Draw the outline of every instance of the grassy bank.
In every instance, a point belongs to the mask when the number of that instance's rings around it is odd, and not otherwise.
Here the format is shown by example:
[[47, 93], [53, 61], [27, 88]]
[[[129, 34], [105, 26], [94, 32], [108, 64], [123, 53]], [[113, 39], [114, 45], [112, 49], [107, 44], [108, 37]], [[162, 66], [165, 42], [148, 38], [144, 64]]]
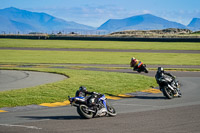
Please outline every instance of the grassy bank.
[[174, 53], [144, 53], [122, 52], [90, 52], [68, 51], [46, 51], [16, 50], [0, 50], [0, 63], [3, 64], [8, 64], [12, 63], [16, 64], [31, 63], [68, 63], [89, 64], [129, 64], [130, 60], [132, 56], [136, 57], [147, 64], [160, 64], [171, 65], [169, 64], [178, 65], [200, 65], [200, 54], [196, 54]]
[[[66, 100], [68, 95], [73, 96], [74, 96], [75, 92], [79, 87], [81, 85], [83, 85], [87, 87], [89, 91], [94, 91], [102, 93], [106, 93], [114, 95], [128, 93], [150, 88], [150, 86], [152, 86], [156, 85], [154, 78], [141, 75], [129, 74], [125, 73], [103, 72], [88, 71], [80, 70], [57, 69], [53, 69], [47, 68], [49, 69], [39, 68], [26, 68], [26, 70], [31, 70], [49, 72], [58, 73], [66, 75], [70, 77], [70, 78], [57, 82], [38, 86], [34, 87], [15, 90], [7, 91], [0, 92], [0, 108], [3, 107], [7, 107], [20, 106], [34, 104], [38, 104], [46, 102], [55, 102], [62, 101]], [[16, 68], [19, 69], [21, 68]]]
[[200, 50], [200, 43], [190, 42], [142, 42], [122, 41], [88, 41], [68, 40], [35, 40], [17, 39], [0, 39], [0, 47], [28, 47], [47, 48], [85, 48], [104, 49], [140, 49], [159, 50]]

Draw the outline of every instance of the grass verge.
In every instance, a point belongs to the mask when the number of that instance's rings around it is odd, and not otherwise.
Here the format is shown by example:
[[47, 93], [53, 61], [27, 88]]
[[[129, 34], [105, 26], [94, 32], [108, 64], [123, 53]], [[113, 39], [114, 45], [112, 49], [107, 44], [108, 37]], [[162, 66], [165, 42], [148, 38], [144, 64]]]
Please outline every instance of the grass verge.
[[36, 63], [67, 63], [88, 64], [129, 64], [131, 56], [132, 57], [133, 56], [139, 59], [145, 63], [146, 64], [155, 64], [172, 65], [170, 64], [177, 65], [200, 65], [200, 54], [196, 54], [176, 53], [148, 53], [126, 52], [91, 52], [69, 51], [46, 51], [16, 50], [0, 50], [0, 63], [3, 64], [15, 64]]
[[[66, 100], [68, 95], [73, 96], [81, 84], [87, 87], [89, 91], [94, 91], [102, 93], [107, 94], [115, 95], [128, 93], [150, 88], [150, 86], [155, 86], [156, 82], [154, 78], [141, 75], [129, 74], [125, 73], [105, 72], [90, 71], [65, 69], [40, 68], [12, 68], [18, 70], [29, 70], [47, 72], [63, 74], [71, 77], [62, 81], [47, 84], [34, 87], [15, 90], [8, 91], [4, 91], [0, 92], [0, 108], [5, 107], [23, 106], [28, 105], [46, 103], [62, 101]], [[8, 67], [3, 69], [9, 69]]]
[[84, 48], [103, 49], [140, 49], [159, 50], [200, 50], [200, 43], [198, 42], [145, 42], [125, 41], [93, 41], [73, 40], [42, 40], [14, 39], [0, 39], [0, 47], [24, 47], [51, 48]]

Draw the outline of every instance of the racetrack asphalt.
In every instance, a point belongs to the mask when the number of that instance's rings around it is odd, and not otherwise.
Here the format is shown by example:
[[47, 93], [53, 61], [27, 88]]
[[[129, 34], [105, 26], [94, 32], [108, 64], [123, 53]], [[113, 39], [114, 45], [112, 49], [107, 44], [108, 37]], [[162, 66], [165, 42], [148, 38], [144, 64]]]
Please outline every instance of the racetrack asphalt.
[[43, 84], [45, 84], [58, 81], [67, 78], [66, 76], [57, 74], [41, 72], [25, 71], [7, 70], [0, 70], [0, 91], [4, 91], [8, 90], [19, 89], [24, 88], [31, 87]]

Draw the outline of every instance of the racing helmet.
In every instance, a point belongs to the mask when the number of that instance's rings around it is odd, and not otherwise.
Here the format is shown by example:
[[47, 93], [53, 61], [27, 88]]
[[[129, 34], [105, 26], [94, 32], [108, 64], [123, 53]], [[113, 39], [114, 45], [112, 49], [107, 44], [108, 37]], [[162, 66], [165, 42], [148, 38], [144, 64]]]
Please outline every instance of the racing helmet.
[[87, 91], [87, 88], [84, 86], [80, 86], [79, 89], [79, 91]]
[[156, 70], [160, 73], [164, 72], [164, 68], [162, 67], [158, 67], [158, 70]]
[[132, 57], [131, 60], [134, 60], [135, 58], [136, 57]]

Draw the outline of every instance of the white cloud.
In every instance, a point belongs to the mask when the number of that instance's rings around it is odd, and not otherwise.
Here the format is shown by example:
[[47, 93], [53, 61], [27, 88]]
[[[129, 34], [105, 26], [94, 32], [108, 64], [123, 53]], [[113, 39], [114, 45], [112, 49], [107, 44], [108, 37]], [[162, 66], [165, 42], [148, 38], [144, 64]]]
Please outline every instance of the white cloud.
[[143, 10], [143, 12], [142, 10], [143, 14], [151, 14], [151, 11], [147, 10]]

